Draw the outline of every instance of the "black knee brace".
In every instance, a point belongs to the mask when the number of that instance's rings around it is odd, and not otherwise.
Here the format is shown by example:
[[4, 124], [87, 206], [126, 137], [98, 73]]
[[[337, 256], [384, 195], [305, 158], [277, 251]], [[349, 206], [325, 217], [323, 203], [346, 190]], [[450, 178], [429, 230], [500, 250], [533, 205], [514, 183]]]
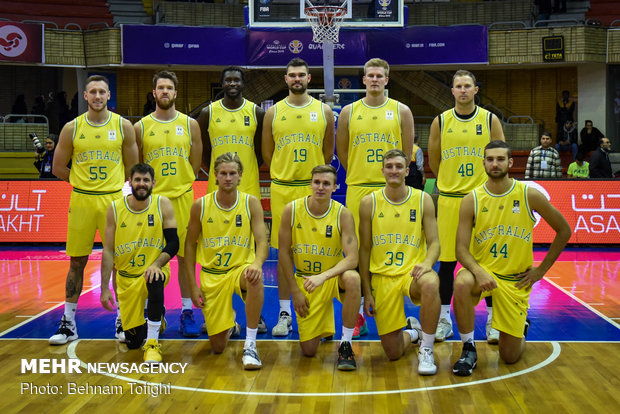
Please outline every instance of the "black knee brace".
[[152, 282], [147, 282], [148, 297], [147, 314], [149, 320], [155, 322], [160, 321], [162, 317], [164, 301], [164, 281], [160, 279]]
[[440, 282], [439, 290], [442, 305], [450, 305], [453, 293], [454, 277], [454, 272], [457, 262], [453, 261], [454, 262], [440, 262], [438, 274]]

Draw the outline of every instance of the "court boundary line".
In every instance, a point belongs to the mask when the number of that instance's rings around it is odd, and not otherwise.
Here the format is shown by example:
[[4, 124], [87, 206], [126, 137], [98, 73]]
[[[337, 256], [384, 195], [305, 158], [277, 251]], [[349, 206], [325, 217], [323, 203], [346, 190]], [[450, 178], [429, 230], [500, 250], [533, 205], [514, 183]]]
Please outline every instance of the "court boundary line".
[[[573, 340], [528, 340], [527, 343], [547, 343], [556, 342], [560, 344], [616, 344], [620, 343], [620, 340], [585, 340], [581, 341]], [[160, 338], [159, 342], [174, 342], [181, 341], [186, 342], [190, 341], [205, 342], [209, 340], [209, 338]], [[0, 341], [48, 341], [48, 338], [30, 338], [26, 337], [20, 338], [6, 337], [4, 338], [0, 337]], [[271, 338], [263, 339], [257, 338], [256, 342], [299, 342], [299, 339], [275, 339]], [[113, 341], [118, 342], [117, 338], [88, 338], [80, 337], [79, 340], [90, 341]], [[369, 343], [380, 343], [380, 340], [355, 339], [353, 344], [360, 342]], [[459, 338], [455, 340], [446, 340], [440, 343], [463, 343]], [[229, 339], [229, 342], [244, 342], [246, 339]], [[486, 344], [488, 342], [484, 339], [475, 340], [476, 343]], [[58, 348], [61, 346], [53, 346]]]
[[[555, 341], [545, 341], [552, 344], [552, 352], [546, 359], [531, 367], [512, 373], [475, 381], [437, 386], [415, 388], [394, 390], [350, 392], [320, 393], [303, 393], [240, 391], [224, 390], [217, 390], [202, 388], [180, 386], [169, 384], [170, 388], [183, 391], [199, 392], [213, 394], [240, 395], [251, 396], [294, 397], [337, 397], [399, 394], [457, 388], [482, 384], [504, 380], [530, 373], [545, 367], [555, 361], [561, 355], [561, 345]], [[142, 380], [129, 378], [121, 375], [98, 371], [94, 373], [123, 381], [137, 383], [145, 385], [157, 386], [164, 384], [150, 382]], [[81, 367], [86, 368], [87, 364], [80, 359], [77, 355], [76, 350], [78, 343], [82, 340], [78, 340], [71, 342], [67, 349], [67, 357], [79, 360]]]
[[553, 286], [582, 305], [583, 306], [610, 324], [620, 330], [620, 324], [614, 321], [609, 317], [605, 315], [581, 299], [564, 289], [554, 282], [545, 278], [546, 281]]

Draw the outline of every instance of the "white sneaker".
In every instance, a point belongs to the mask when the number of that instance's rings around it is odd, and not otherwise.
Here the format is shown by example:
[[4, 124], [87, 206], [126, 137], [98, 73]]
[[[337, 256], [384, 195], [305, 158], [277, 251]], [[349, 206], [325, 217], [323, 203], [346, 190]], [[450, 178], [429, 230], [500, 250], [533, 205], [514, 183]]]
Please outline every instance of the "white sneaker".
[[59, 324], [60, 326], [56, 333], [49, 338], [49, 343], [52, 345], [63, 345], [71, 341], [78, 339], [77, 330], [74, 321], [67, 320], [64, 315], [63, 316]]
[[281, 311], [279, 317], [278, 323], [274, 327], [272, 330], [272, 336], [279, 337], [283, 336], [287, 336], [292, 329], [292, 318], [287, 311]]
[[453, 336], [452, 324], [450, 320], [441, 317], [438, 323], [435, 339], [435, 342], [441, 342], [450, 337]]
[[437, 370], [434, 360], [434, 356], [433, 349], [429, 347], [420, 347], [418, 354], [418, 373], [421, 375], [432, 375], [436, 374]]
[[498, 344], [499, 342], [499, 331], [493, 328], [492, 327], [492, 323], [490, 319], [486, 324], [486, 332], [487, 342], [490, 344]]
[[116, 322], [116, 329], [115, 336], [119, 341], [121, 343], [125, 343], [126, 339], [121, 320], [120, 315], [117, 315]]
[[268, 329], [265, 321], [262, 315], [261, 314], [257, 328], [257, 332], [258, 334], [262, 334], [267, 333]]
[[250, 345], [244, 347], [242, 360], [243, 366], [245, 370], [256, 370], [262, 368], [262, 363], [259, 357], [256, 347], [255, 342]]

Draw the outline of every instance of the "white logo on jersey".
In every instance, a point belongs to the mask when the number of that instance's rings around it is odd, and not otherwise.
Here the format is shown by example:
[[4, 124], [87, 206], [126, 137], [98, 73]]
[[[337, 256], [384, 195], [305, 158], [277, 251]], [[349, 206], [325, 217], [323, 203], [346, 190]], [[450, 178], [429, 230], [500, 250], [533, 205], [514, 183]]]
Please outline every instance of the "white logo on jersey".
[[176, 126], [176, 135], [183, 135], [184, 133], [184, 131], [183, 126]]
[[116, 139], [116, 131], [114, 130], [109, 130], [108, 133], [108, 139], [111, 141], [115, 141]]
[[313, 122], [317, 122], [318, 120], [318, 114], [315, 112], [310, 112], [310, 121]]
[[394, 118], [394, 116], [393, 111], [386, 111], [386, 120], [393, 120]]

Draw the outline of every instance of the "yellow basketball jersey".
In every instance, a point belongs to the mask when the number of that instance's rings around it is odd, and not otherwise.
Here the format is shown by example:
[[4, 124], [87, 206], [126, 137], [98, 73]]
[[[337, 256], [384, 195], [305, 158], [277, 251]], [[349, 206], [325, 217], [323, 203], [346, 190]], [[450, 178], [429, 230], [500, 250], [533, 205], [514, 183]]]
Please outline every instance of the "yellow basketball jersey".
[[398, 276], [410, 273], [415, 265], [423, 261], [426, 256], [426, 241], [423, 226], [423, 192], [419, 190], [408, 187], [409, 193], [407, 197], [402, 203], [394, 204], [386, 198], [383, 188], [372, 193], [373, 206], [371, 215], [372, 231], [372, 239], [370, 263], [370, 273], [391, 276]]
[[149, 200], [149, 204], [147, 208], [141, 211], [135, 211], [130, 208], [127, 202], [127, 196], [115, 201], [113, 207], [116, 223], [114, 253], [114, 265], [121, 275], [128, 277], [141, 277], [146, 269], [158, 258], [165, 246], [165, 239], [163, 233], [163, 222], [160, 203], [162, 198], [158, 195], [152, 195]]
[[340, 222], [340, 215], [343, 205], [330, 199], [330, 205], [327, 211], [321, 216], [315, 216], [308, 210], [308, 196], [294, 201], [291, 224], [292, 232], [292, 248], [296, 273], [303, 275], [315, 275], [334, 267], [343, 257]]
[[176, 198], [191, 189], [192, 184], [196, 178], [189, 160], [191, 148], [191, 141], [190, 118], [186, 115], [177, 111], [177, 115], [172, 121], [160, 121], [151, 114], [141, 119], [142, 135], [142, 149], [144, 162], [154, 167], [156, 184], [153, 190], [154, 193], [163, 195], [169, 198]]
[[477, 106], [474, 115], [466, 120], [460, 119], [453, 109], [443, 112], [440, 116], [441, 138], [441, 159], [437, 182], [440, 193], [450, 195], [463, 196], [484, 183], [487, 178], [482, 161], [484, 157], [484, 148], [490, 141], [491, 113]]
[[249, 194], [237, 192], [237, 200], [234, 206], [228, 209], [221, 208], [216, 199], [217, 191], [201, 197], [201, 224], [202, 228], [197, 247], [197, 260], [205, 272], [215, 274], [225, 274], [229, 269], [250, 263], [255, 259], [255, 248], [251, 224], [251, 217], [249, 209]]
[[253, 195], [260, 200], [259, 172], [255, 149], [254, 139], [257, 126], [256, 113], [256, 104], [244, 99], [242, 105], [236, 109], [227, 109], [220, 100], [210, 105], [210, 117], [208, 129], [211, 143], [211, 153], [208, 188], [209, 193], [217, 190], [214, 168], [214, 164], [217, 157], [227, 152], [237, 153], [243, 165], [243, 174], [238, 187], [239, 191]]
[[275, 146], [270, 169], [271, 177], [273, 181], [282, 183], [309, 184], [311, 179], [311, 171], [315, 166], [325, 164], [323, 153], [323, 141], [327, 122], [324, 115], [322, 102], [311, 97], [308, 104], [299, 107], [290, 105], [286, 99], [276, 102], [272, 129], [272, 133]]
[[533, 243], [532, 232], [536, 220], [529, 207], [527, 199], [527, 184], [518, 181], [513, 179], [513, 185], [506, 193], [499, 195], [489, 193], [485, 185], [479, 187], [474, 190], [475, 209], [475, 222], [472, 233], [472, 240], [470, 250], [478, 263], [496, 273], [498, 277], [516, 281], [515, 276], [532, 266], [533, 262]]
[[399, 102], [388, 98], [385, 103], [378, 107], [369, 106], [361, 99], [352, 104], [349, 122], [348, 166], [346, 177], [346, 185], [363, 185], [374, 184], [382, 187], [385, 183], [385, 179], [381, 171], [383, 154], [389, 150], [396, 148], [402, 150], [401, 128], [400, 123]]
[[121, 189], [125, 181], [125, 169], [123, 161], [123, 142], [122, 117], [110, 111], [108, 120], [104, 123], [96, 125], [89, 122], [85, 113], [75, 118], [75, 125], [73, 139], [73, 149], [69, 181], [76, 190], [86, 193], [104, 193], [115, 192]]

